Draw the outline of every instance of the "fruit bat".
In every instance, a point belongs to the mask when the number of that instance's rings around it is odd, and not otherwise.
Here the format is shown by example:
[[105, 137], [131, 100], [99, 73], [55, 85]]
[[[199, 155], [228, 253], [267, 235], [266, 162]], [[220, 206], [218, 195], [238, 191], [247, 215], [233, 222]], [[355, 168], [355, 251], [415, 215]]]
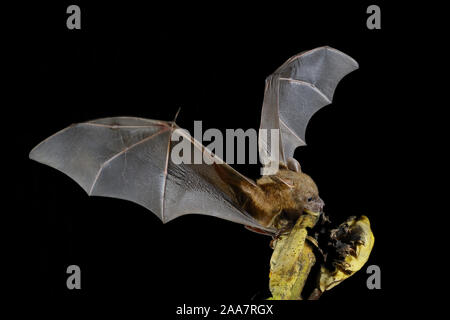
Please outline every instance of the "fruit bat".
[[[308, 122], [315, 112], [332, 102], [334, 92], [339, 81], [347, 74], [358, 68], [357, 62], [347, 55], [331, 47], [320, 47], [291, 57], [266, 79], [260, 128], [269, 134], [259, 136], [260, 157], [264, 166], [269, 166], [274, 159], [278, 159], [279, 169], [273, 174], [265, 174], [256, 181], [249, 179], [224, 162], [187, 133], [179, 128], [175, 121], [164, 121], [130, 117], [118, 117], [106, 118], [74, 124], [45, 139], [30, 152], [30, 158], [59, 170], [73, 179], [90, 195], [124, 199], [140, 204], [155, 214], [165, 223], [185, 214], [206, 214], [245, 225], [250, 230], [270, 235], [277, 241], [271, 263], [271, 290], [275, 299], [300, 298], [300, 293], [311, 267], [316, 260], [313, 252], [315, 240], [308, 236], [307, 227], [312, 229], [321, 216], [322, 222], [326, 220], [323, 211], [324, 202], [319, 196], [318, 188], [310, 176], [302, 172], [299, 162], [293, 156], [296, 148], [305, 144], [305, 133]], [[364, 243], [355, 244], [352, 239], [361, 232], [361, 239], [371, 239], [370, 226], [365, 229], [353, 229], [332, 250], [343, 252], [335, 262], [348, 265], [350, 260], [355, 267], [352, 272], [363, 265], [372, 247], [368, 244], [361, 259], [355, 253]], [[193, 151], [189, 156], [194, 160], [200, 153], [205, 161], [199, 164], [194, 161], [175, 163], [170, 156], [181, 137], [188, 142]], [[346, 278], [340, 272], [324, 266], [315, 292], [316, 296]], [[274, 141], [278, 143], [274, 155], [269, 153]], [[328, 239], [333, 241], [333, 233], [329, 230]], [[350, 254], [354, 256], [356, 262], [351, 259]]]
[[[73, 179], [91, 196], [101, 196], [130, 200], [143, 206], [155, 214], [165, 223], [179, 216], [192, 213], [210, 215], [245, 225], [250, 228], [272, 234], [289, 227], [304, 210], [322, 211], [323, 202], [320, 198], [316, 184], [309, 176], [302, 172], [299, 163], [293, 157], [295, 148], [305, 144], [305, 130], [312, 115], [322, 107], [331, 103], [336, 86], [345, 75], [358, 68], [357, 62], [347, 55], [331, 47], [321, 47], [293, 56], [266, 79], [260, 129], [279, 129], [279, 150], [280, 168], [276, 174], [263, 176], [256, 182], [244, 176], [225, 163], [215, 160], [213, 164], [173, 164], [169, 155], [176, 144], [170, 136], [183, 133], [174, 121], [163, 121], [129, 117], [118, 117], [106, 118], [74, 124], [45, 139], [30, 152], [30, 158], [59, 170]], [[213, 160], [216, 156], [193, 138], [184, 136], [191, 141], [194, 152], [206, 154]], [[270, 134], [268, 140], [260, 139], [260, 148], [270, 150]]]

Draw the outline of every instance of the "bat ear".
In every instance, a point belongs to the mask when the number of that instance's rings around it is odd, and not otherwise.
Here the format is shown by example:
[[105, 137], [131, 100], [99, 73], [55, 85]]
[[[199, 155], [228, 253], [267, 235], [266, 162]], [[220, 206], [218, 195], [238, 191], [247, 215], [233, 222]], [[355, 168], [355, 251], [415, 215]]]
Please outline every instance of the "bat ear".
[[288, 169], [292, 170], [290, 171], [301, 172], [301, 168], [300, 164], [296, 159], [291, 157], [291, 158], [288, 159], [287, 164]]

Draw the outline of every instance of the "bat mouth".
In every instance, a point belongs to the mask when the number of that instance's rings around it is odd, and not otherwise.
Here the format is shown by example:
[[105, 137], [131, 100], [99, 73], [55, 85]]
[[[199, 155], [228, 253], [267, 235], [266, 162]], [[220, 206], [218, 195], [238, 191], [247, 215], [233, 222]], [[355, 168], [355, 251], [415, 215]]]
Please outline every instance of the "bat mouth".
[[308, 214], [320, 216], [323, 212], [324, 202], [321, 198], [317, 197], [317, 198], [307, 203], [304, 209], [304, 212]]

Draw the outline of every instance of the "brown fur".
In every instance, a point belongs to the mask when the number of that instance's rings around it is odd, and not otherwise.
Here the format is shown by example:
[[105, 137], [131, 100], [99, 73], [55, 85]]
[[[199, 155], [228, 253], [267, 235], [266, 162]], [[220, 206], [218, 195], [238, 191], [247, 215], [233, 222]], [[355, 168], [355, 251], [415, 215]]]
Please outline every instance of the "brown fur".
[[243, 199], [242, 204], [243, 208], [248, 212], [264, 226], [268, 227], [272, 226], [279, 230], [287, 227], [294, 222], [305, 209], [313, 211], [321, 210], [323, 203], [319, 196], [317, 187], [313, 180], [307, 175], [300, 171], [296, 172], [288, 169], [283, 165], [276, 174], [271, 176], [264, 176], [257, 180], [257, 186], [246, 183], [241, 183], [233, 188], [236, 193], [240, 194], [239, 198]]

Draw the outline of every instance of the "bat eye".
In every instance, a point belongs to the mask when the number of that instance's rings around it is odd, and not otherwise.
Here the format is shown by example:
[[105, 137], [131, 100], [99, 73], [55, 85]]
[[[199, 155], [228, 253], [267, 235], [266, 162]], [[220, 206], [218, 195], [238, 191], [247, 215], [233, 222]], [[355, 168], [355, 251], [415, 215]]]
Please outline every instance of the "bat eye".
[[310, 202], [314, 199], [311, 197], [306, 200], [309, 202]]

